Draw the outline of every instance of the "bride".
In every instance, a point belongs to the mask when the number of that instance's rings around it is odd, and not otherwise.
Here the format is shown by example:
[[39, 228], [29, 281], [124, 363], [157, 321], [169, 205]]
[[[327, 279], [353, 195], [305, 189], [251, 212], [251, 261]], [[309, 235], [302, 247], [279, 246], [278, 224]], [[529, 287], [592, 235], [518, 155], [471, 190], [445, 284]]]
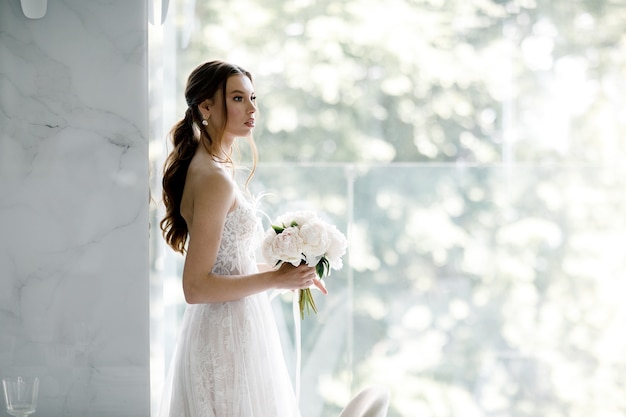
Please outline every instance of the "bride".
[[160, 224], [165, 240], [176, 251], [185, 255], [182, 284], [187, 305], [161, 408], [161, 415], [175, 417], [296, 417], [300, 415], [283, 357], [276, 325], [266, 292], [271, 289], [297, 290], [315, 285], [325, 294], [325, 289], [316, 276], [315, 269], [304, 265], [295, 268], [286, 262], [278, 270], [256, 265], [255, 256], [259, 241], [260, 222], [245, 189], [240, 189], [234, 181], [234, 167], [231, 159], [232, 147], [236, 138], [248, 138], [255, 152], [251, 133], [254, 127], [257, 108], [252, 78], [249, 72], [235, 65], [219, 61], [210, 61], [199, 66], [190, 73], [184, 94], [188, 105], [184, 118], [172, 128], [173, 149], [166, 160], [163, 178], [163, 199], [167, 213]]

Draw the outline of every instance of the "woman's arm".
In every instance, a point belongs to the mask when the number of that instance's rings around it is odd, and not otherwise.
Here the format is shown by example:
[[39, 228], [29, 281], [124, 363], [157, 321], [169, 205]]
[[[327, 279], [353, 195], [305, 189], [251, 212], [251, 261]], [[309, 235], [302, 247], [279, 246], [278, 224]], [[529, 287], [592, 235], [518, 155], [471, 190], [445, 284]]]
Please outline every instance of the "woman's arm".
[[296, 289], [307, 288], [313, 283], [326, 293], [315, 274], [315, 269], [304, 265], [296, 268], [287, 263], [277, 270], [270, 269], [250, 275], [226, 276], [216, 275], [211, 272], [215, 263], [227, 214], [235, 205], [235, 189], [230, 179], [224, 174], [212, 172], [188, 179], [185, 192], [192, 193], [193, 208], [189, 226], [189, 238], [183, 273], [183, 289], [186, 301], [191, 304], [229, 301], [238, 299], [270, 289]]
[[267, 272], [273, 270], [273, 268], [269, 265], [266, 263], [258, 263], [257, 266], [257, 270], [258, 268], [259, 272]]

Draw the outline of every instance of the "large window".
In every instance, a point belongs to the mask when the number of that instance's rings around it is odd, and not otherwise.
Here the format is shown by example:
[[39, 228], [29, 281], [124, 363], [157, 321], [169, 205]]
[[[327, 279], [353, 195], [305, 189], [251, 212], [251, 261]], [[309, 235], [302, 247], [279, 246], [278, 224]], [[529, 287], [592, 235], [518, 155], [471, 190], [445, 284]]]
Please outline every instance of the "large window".
[[[296, 0], [292, 1], [218, 0], [203, 2], [171, 0], [164, 24], [151, 26], [151, 149], [155, 199], [158, 204], [160, 171], [167, 148], [164, 136], [184, 111], [183, 88], [188, 72], [203, 61], [219, 58], [244, 66], [254, 74], [260, 107], [260, 122], [255, 133], [261, 161], [251, 190], [267, 194], [261, 207], [271, 218], [297, 206], [319, 211], [349, 235], [350, 247], [346, 266], [328, 279], [329, 296], [317, 296], [320, 313], [303, 321], [302, 417], [334, 417], [361, 387], [376, 383], [389, 387], [392, 397], [389, 416], [615, 417], [625, 415], [626, 357], [626, 309], [622, 300], [626, 289], [626, 63], [626, 6], [611, 0], [584, 1]], [[153, 392], [157, 399], [176, 337], [176, 323], [184, 307], [180, 285], [181, 258], [165, 248], [157, 228], [153, 228]], [[293, 368], [293, 323], [289, 296], [274, 301], [289, 366]], [[249, 156], [243, 145], [241, 159], [245, 166]], [[162, 215], [155, 205], [153, 225]]]

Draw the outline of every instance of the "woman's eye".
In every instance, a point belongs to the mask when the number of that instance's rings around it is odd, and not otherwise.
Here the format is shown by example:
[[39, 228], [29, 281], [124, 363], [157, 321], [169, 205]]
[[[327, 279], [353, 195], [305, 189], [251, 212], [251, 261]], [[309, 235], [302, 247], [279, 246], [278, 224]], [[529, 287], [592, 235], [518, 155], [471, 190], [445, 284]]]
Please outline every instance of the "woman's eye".
[[[242, 96], [234, 96], [233, 99], [236, 102], [242, 102], [244, 101], [244, 97]], [[256, 95], [255, 97], [254, 95], [250, 97], [250, 99], [253, 103], [256, 99]]]

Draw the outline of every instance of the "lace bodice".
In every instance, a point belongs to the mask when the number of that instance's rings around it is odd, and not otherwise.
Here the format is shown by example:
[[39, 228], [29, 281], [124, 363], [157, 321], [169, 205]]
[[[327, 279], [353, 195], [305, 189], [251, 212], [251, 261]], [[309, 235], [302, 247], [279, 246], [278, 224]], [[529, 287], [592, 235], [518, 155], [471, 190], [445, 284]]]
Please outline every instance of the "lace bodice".
[[255, 214], [255, 209], [253, 205], [242, 198], [240, 198], [236, 207], [227, 215], [216, 261], [213, 269], [213, 273], [223, 275], [233, 275], [251, 273], [256, 266], [255, 253], [260, 241], [262, 231], [260, 220]]

